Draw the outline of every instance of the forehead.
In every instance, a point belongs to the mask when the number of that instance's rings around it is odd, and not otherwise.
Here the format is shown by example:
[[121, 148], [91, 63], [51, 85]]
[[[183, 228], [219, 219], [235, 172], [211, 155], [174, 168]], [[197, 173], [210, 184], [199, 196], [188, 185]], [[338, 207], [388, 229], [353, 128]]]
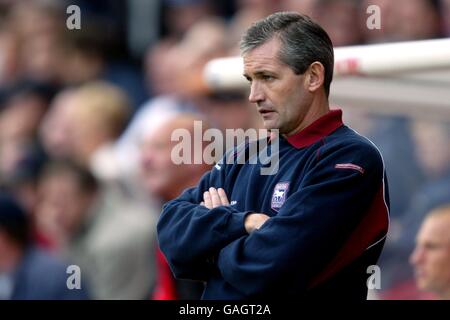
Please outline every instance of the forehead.
[[248, 73], [255, 72], [268, 69], [278, 68], [282, 66], [288, 67], [280, 61], [278, 57], [279, 51], [281, 47], [281, 41], [277, 38], [272, 38], [261, 45], [247, 52], [243, 56], [244, 68], [244, 72]]
[[423, 224], [420, 230], [418, 235], [417, 240], [423, 242], [437, 242], [441, 243], [446, 242], [450, 243], [450, 219], [448, 215], [446, 216], [432, 216], [426, 219]]

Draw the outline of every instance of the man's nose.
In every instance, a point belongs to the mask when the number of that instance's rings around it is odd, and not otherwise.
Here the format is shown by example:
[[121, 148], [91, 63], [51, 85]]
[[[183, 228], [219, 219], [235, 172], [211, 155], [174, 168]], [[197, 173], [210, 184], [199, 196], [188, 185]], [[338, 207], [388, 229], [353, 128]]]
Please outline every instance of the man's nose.
[[418, 247], [416, 247], [413, 252], [412, 252], [410, 256], [409, 261], [411, 265], [416, 265], [422, 261], [424, 253], [422, 248]]
[[253, 81], [251, 85], [249, 97], [249, 101], [253, 103], [257, 103], [262, 101], [265, 99], [263, 90], [262, 90], [261, 86], [257, 81]]

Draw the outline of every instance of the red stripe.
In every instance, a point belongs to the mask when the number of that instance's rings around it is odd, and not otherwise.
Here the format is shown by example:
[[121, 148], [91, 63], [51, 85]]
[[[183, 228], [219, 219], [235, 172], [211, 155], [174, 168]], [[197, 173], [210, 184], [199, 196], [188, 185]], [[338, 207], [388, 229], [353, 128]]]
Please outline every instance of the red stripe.
[[158, 247], [156, 252], [157, 264], [157, 276], [155, 288], [152, 295], [151, 300], [174, 300], [178, 299], [176, 289], [175, 280], [165, 257]]
[[335, 168], [340, 169], [353, 169], [358, 171], [363, 174], [364, 173], [364, 169], [361, 167], [357, 165], [350, 163], [340, 163], [342, 164], [337, 164], [336, 163]]
[[388, 213], [384, 197], [383, 184], [377, 193], [371, 206], [363, 219], [347, 240], [341, 249], [331, 262], [327, 266], [310, 284], [310, 288], [318, 285], [331, 277], [348, 265], [363, 253], [367, 248], [383, 238], [386, 234], [388, 229]]

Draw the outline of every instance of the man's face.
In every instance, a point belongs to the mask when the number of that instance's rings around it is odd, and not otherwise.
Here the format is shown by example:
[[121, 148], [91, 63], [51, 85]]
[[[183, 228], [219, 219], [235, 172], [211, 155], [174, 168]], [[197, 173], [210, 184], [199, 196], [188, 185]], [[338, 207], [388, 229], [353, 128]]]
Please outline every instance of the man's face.
[[141, 150], [141, 166], [143, 181], [146, 188], [149, 192], [165, 200], [171, 199], [176, 196], [178, 192], [177, 187], [182, 181], [186, 180], [186, 175], [189, 175], [188, 165], [176, 165], [172, 160], [171, 155], [173, 147], [178, 143], [171, 141], [171, 133], [175, 128], [169, 125], [146, 137], [143, 142]]
[[311, 103], [312, 97], [311, 93], [306, 90], [305, 74], [301, 75], [296, 75], [292, 69], [278, 59], [278, 54], [280, 47], [280, 42], [276, 37], [259, 46], [243, 55], [244, 65], [244, 75], [251, 83], [251, 89], [249, 97], [250, 102], [256, 103], [258, 111], [262, 117], [265, 129], [279, 129], [281, 134], [290, 135], [295, 133], [302, 129], [302, 124]]
[[416, 247], [410, 258], [410, 262], [414, 267], [417, 286], [421, 289], [437, 293], [441, 293], [449, 290], [450, 286], [450, 217], [448, 216], [432, 216], [426, 219], [421, 228], [418, 234], [416, 242]]
[[171, 144], [167, 137], [162, 135], [153, 135], [152, 137], [147, 139], [143, 144], [141, 154], [141, 160], [144, 182], [149, 190], [157, 193], [168, 185], [168, 181], [170, 174], [171, 164], [171, 160], [170, 156], [172, 148]]
[[76, 231], [88, 212], [93, 199], [87, 192], [82, 190], [78, 184], [75, 177], [71, 174], [67, 172], [46, 176], [40, 181], [38, 190], [39, 194], [39, 200], [36, 212], [38, 223], [41, 227], [49, 232], [55, 232], [51, 236], [58, 237], [60, 233], [70, 236]]

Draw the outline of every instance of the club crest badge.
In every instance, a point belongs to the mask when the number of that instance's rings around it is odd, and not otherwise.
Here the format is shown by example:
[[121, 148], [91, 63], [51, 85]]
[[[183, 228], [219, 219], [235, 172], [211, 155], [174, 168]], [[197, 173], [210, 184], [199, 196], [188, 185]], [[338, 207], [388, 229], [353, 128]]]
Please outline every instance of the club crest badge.
[[286, 200], [288, 190], [289, 186], [289, 182], [280, 182], [275, 185], [271, 201], [271, 208], [276, 211], [278, 212], [278, 211], [282, 206]]

